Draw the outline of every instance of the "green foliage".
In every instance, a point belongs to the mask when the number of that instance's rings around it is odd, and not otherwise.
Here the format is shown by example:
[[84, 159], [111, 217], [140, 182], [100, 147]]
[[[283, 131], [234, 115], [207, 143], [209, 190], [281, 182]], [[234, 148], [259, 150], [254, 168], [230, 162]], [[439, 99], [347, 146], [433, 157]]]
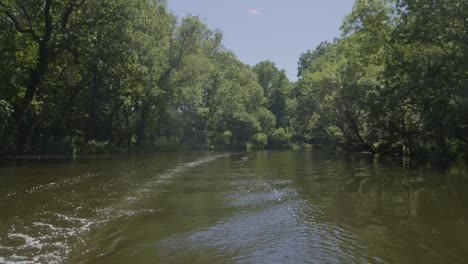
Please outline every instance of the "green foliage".
[[94, 140], [92, 140], [88, 142], [87, 143], [84, 147], [86, 149], [85, 153], [96, 154], [100, 154], [104, 153], [108, 150], [109, 146], [109, 142], [101, 142]]
[[13, 111], [13, 110], [10, 104], [4, 100], [0, 100], [0, 127], [2, 128], [6, 127]]
[[276, 126], [276, 116], [271, 112], [267, 109], [262, 107], [257, 112], [255, 116], [260, 124], [261, 129], [265, 134], [270, 135], [272, 134]]
[[252, 142], [253, 147], [256, 149], [262, 149], [267, 145], [268, 141], [268, 137], [266, 134], [262, 133], [257, 133], [253, 135], [251, 140]]
[[0, 140], [0, 144], [4, 145], [0, 148], [0, 153], [5, 152], [11, 147], [12, 143], [12, 142], [8, 140], [13, 132], [13, 130], [11, 126], [13, 110], [12, 106], [6, 101], [4, 100], [0, 100], [0, 139], [4, 140]]
[[292, 136], [285, 128], [281, 127], [279, 128], [274, 130], [274, 131], [271, 137], [272, 145], [276, 146], [277, 147], [288, 147]]
[[166, 1], [133, 0], [97, 1], [53, 1], [36, 2], [1, 1], [0, 6], [0, 23], [2, 27], [0, 42], [0, 93], [2, 98], [0, 107], [2, 152], [25, 153], [74, 153], [99, 152], [103, 150], [146, 149], [166, 148], [173, 144], [199, 148], [246, 144], [254, 134], [273, 127], [271, 113], [262, 109], [266, 99], [253, 71], [222, 47], [222, 34], [218, 31], [211, 31], [198, 17], [188, 16], [177, 20], [167, 8]]
[[232, 137], [232, 132], [228, 130], [227, 130], [222, 133], [223, 134], [216, 135], [216, 138], [215, 143], [218, 145], [229, 145], [231, 143]]
[[65, 154], [98, 153], [108, 151], [234, 147], [243, 148], [248, 144], [255, 148], [320, 145], [340, 150], [401, 153], [411, 155], [429, 155], [441, 158], [466, 155], [468, 143], [468, 111], [466, 18], [468, 14], [468, 5], [461, 1], [401, 0], [357, 0], [352, 11], [343, 22], [341, 39], [323, 43], [301, 55], [298, 64], [298, 82], [291, 84], [285, 73], [268, 60], [251, 67], [241, 62], [222, 45], [222, 32], [210, 29], [196, 15], [178, 19], [169, 11], [165, 0], [14, 1], [6, 0], [0, 2], [0, 153], [29, 154]]
[[312, 145], [305, 143], [301, 142], [299, 143], [295, 143], [291, 145], [292, 150], [297, 150], [295, 151], [304, 150], [310, 150], [312, 149]]
[[276, 124], [278, 127], [287, 125], [287, 117], [288, 113], [287, 100], [289, 96], [290, 92], [290, 84], [288, 79], [284, 70], [280, 70], [276, 68], [275, 64], [269, 61], [264, 61], [259, 63], [253, 67], [253, 71], [256, 73], [258, 82], [262, 87], [266, 98], [266, 108], [272, 112], [276, 118]]
[[466, 61], [467, 42], [463, 40], [463, 20], [468, 14], [467, 6], [459, 1], [357, 0], [352, 12], [345, 19], [342, 27], [343, 37], [332, 44], [326, 43], [302, 55], [299, 62], [299, 80], [293, 89], [294, 107], [291, 122], [295, 137], [313, 143], [348, 150], [379, 152], [398, 152], [404, 155], [430, 155], [442, 158], [457, 156], [466, 151], [467, 134], [466, 125], [466, 85], [467, 73], [463, 66]]

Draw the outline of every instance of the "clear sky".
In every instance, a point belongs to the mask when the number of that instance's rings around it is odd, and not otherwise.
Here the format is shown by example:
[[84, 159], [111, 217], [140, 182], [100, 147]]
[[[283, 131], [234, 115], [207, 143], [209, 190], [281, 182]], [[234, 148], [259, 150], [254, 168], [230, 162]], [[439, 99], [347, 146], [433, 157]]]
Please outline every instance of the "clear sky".
[[339, 36], [340, 32], [339, 28], [345, 15], [351, 11], [354, 0], [213, 0], [168, 0], [169, 7], [178, 17], [190, 14], [200, 16], [211, 29], [220, 29], [224, 35], [224, 45], [231, 50], [244, 62], [253, 65], [263, 60], [270, 60], [276, 63], [277, 67], [285, 70], [291, 80], [296, 80], [297, 70], [297, 62], [301, 52], [315, 48], [320, 42], [325, 40], [330, 41]]

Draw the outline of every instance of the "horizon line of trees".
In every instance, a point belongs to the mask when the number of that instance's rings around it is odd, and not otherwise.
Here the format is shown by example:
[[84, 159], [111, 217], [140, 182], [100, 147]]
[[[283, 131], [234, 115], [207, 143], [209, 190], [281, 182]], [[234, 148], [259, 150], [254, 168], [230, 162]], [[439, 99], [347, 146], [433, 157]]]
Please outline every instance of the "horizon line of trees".
[[164, 0], [44, 0], [38, 1], [0, 0], [0, 154], [75, 154], [96, 152], [102, 150], [152, 150], [176, 147], [199, 148], [287, 147], [294, 143], [319, 145], [345, 151], [362, 151], [416, 155], [460, 156], [468, 152], [467, 19], [468, 9], [465, 1], [395, 0], [357, 0], [352, 12], [345, 19], [342, 26], [342, 36], [331, 43], [323, 42], [314, 50], [303, 53], [298, 62], [298, 81], [293, 83], [271, 61], [263, 61], [254, 66], [244, 64], [222, 44], [222, 32], [211, 30], [197, 16], [175, 17]]

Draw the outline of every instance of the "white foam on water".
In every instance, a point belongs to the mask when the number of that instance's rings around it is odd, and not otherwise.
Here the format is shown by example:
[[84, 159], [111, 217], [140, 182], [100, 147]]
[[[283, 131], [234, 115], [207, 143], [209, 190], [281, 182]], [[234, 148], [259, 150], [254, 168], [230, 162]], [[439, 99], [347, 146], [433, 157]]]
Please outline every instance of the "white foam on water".
[[[66, 217], [61, 215], [57, 219], [66, 219], [70, 223], [75, 223], [79, 224], [72, 227], [64, 227], [48, 223], [38, 222], [33, 222], [30, 226], [26, 226], [22, 232], [16, 231], [21, 228], [12, 227], [7, 239], [10, 242], [16, 246], [0, 246], [0, 248], [12, 253], [9, 257], [0, 259], [0, 263], [61, 263], [66, 256], [74, 248], [70, 240], [77, 242], [82, 242], [81, 236], [89, 232], [94, 222], [88, 220], [71, 217]], [[30, 231], [30, 233], [25, 232]]]
[[61, 188], [68, 186], [75, 185], [89, 178], [90, 178], [101, 175], [100, 173], [89, 173], [90, 172], [74, 177], [65, 179], [61, 181], [53, 182], [33, 187], [25, 192], [31, 194], [40, 191], [50, 190], [54, 189]]
[[220, 154], [211, 156], [194, 161], [178, 165], [174, 168], [168, 170], [161, 174], [153, 180], [148, 181], [140, 186], [125, 198], [122, 202], [117, 205], [120, 209], [108, 210], [111, 208], [107, 208], [102, 212], [108, 214], [112, 214], [116, 218], [120, 217], [129, 216], [127, 208], [132, 204], [152, 194], [157, 187], [166, 184], [170, 183], [174, 177], [180, 174], [202, 165], [230, 155], [231, 154], [225, 154]]
[[88, 173], [90, 172], [80, 175], [62, 180], [63, 181], [52, 182], [35, 186], [21, 192], [11, 192], [6, 194], [5, 197], [8, 198], [12, 198], [16, 196], [23, 195], [24, 193], [28, 194], [32, 194], [43, 191], [47, 191], [65, 187], [75, 185], [87, 179], [100, 175], [100, 173]]
[[18, 233], [13, 233], [15, 234], [10, 234], [7, 236], [11, 239], [19, 238], [24, 240], [24, 245], [16, 247], [19, 249], [26, 248], [33, 248], [42, 249], [43, 245], [40, 240], [40, 238], [35, 238], [24, 234]]
[[58, 218], [68, 222], [74, 223], [78, 222], [79, 223], [85, 224], [88, 223], [88, 220], [83, 218], [79, 218], [70, 216], [62, 215], [64, 214], [55, 213], [55, 214]]
[[[141, 186], [122, 199], [120, 203], [96, 209], [94, 218], [88, 218], [62, 214], [57, 212], [41, 212], [36, 215], [40, 218], [28, 224], [24, 224], [20, 219], [14, 219], [15, 223], [12, 223], [6, 238], [0, 238], [0, 248], [5, 255], [0, 258], [0, 263], [13, 264], [48, 263], [62, 263], [78, 244], [84, 242], [83, 238], [90, 230], [115, 219], [140, 215], [157, 213], [157, 210], [151, 209], [129, 210], [132, 204], [152, 193], [160, 184], [170, 182], [173, 177], [179, 174], [201, 165], [229, 155], [230, 154], [221, 154], [208, 157], [191, 162], [181, 164], [172, 169], [168, 170], [161, 175]], [[50, 191], [79, 183], [98, 174], [87, 173], [76, 177], [41, 185], [29, 189], [25, 192], [29, 194], [41, 191]], [[10, 197], [19, 193], [11, 193]], [[40, 220], [47, 219], [47, 221]]]

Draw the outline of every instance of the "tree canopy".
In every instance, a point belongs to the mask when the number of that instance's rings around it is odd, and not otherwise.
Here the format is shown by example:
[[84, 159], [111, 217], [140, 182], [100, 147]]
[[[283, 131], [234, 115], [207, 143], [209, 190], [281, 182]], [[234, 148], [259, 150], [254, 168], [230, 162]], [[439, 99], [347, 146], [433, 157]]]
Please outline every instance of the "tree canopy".
[[457, 156], [468, 153], [468, 39], [467, 30], [468, 4], [463, 1], [397, 0], [356, 0], [353, 10], [342, 22], [342, 35], [331, 42], [323, 42], [313, 50], [303, 52], [298, 61], [298, 82], [290, 83], [285, 72], [270, 61], [263, 61], [252, 67], [243, 63], [223, 45], [221, 31], [209, 29], [197, 16], [177, 18], [162, 0], [48, 0], [34, 1], [0, 0], [0, 154], [75, 154], [109, 150], [119, 151], [140, 149], [147, 150], [182, 148], [287, 147], [292, 143], [306, 143], [349, 151], [368, 151], [374, 153], [397, 153], [410, 155]]
[[466, 20], [468, 13], [467, 4], [462, 1], [357, 0], [351, 14], [345, 18], [342, 27], [343, 35], [333, 43], [323, 43], [314, 50], [303, 54], [300, 59], [299, 70], [299, 80], [296, 85], [296, 102], [295, 131], [309, 141], [347, 150], [363, 150], [375, 153], [390, 152], [409, 154], [448, 156], [466, 153], [468, 140], [466, 103], [467, 99], [467, 41]]

